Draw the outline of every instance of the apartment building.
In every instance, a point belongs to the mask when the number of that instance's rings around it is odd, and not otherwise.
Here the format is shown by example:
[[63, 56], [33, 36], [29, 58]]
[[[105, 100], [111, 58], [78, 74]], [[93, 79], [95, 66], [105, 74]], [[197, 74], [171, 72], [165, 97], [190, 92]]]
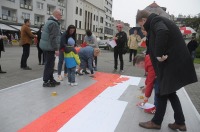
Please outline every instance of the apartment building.
[[112, 7], [113, 3], [113, 0], [105, 0], [104, 3], [105, 13], [106, 11], [105, 16], [105, 27], [104, 28], [105, 38], [109, 38], [113, 37], [112, 21], [112, 9], [113, 5]]
[[20, 24], [21, 26], [24, 22], [24, 19], [30, 19], [31, 21], [32, 27], [39, 27], [40, 25], [45, 23], [52, 13], [54, 9], [60, 9], [62, 13], [61, 27], [63, 30], [66, 29], [66, 4], [65, 0], [1, 0], [0, 3], [0, 23], [3, 23], [8, 24], [16, 28], [20, 29]]
[[67, 21], [67, 26], [71, 24], [75, 25], [77, 28], [77, 37], [78, 43], [82, 43], [83, 40], [85, 35], [85, 31], [86, 29], [90, 29], [96, 36], [103, 39], [104, 37], [104, 32], [105, 18], [104, 1], [102, 0], [66, 0], [67, 2], [67, 16], [66, 23]]

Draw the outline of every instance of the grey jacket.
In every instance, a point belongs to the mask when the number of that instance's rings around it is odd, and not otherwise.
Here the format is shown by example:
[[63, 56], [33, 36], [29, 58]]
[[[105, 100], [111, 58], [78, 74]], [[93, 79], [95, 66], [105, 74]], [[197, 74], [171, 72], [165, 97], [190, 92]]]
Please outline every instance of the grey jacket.
[[88, 35], [85, 36], [84, 41], [90, 46], [94, 48], [99, 48], [96, 37], [93, 33], [91, 36], [86, 36]]
[[39, 45], [42, 50], [47, 51], [55, 51], [59, 49], [61, 35], [60, 30], [59, 22], [56, 20], [51, 16], [48, 20], [44, 26], [43, 31], [41, 37], [40, 43]]

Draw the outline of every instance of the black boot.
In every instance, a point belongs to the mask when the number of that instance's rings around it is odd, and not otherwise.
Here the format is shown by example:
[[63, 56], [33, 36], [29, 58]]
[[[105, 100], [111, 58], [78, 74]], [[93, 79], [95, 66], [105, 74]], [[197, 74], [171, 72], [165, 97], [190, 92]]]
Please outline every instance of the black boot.
[[2, 71], [1, 66], [0, 67], [0, 73], [5, 74], [3, 73], [7, 73], [8, 72]]

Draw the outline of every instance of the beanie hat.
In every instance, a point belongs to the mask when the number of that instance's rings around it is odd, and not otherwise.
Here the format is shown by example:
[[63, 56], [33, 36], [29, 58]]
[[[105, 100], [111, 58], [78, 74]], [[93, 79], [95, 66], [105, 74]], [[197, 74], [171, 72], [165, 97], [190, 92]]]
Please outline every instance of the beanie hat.
[[73, 46], [75, 45], [75, 42], [73, 38], [71, 36], [68, 40], [68, 45]]

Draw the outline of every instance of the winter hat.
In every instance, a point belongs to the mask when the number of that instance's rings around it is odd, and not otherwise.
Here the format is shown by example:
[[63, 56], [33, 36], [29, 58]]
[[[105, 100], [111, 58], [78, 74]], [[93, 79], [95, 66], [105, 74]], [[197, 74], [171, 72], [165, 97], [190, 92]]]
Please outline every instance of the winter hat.
[[68, 45], [73, 46], [75, 45], [75, 42], [73, 38], [71, 36], [68, 40]]

